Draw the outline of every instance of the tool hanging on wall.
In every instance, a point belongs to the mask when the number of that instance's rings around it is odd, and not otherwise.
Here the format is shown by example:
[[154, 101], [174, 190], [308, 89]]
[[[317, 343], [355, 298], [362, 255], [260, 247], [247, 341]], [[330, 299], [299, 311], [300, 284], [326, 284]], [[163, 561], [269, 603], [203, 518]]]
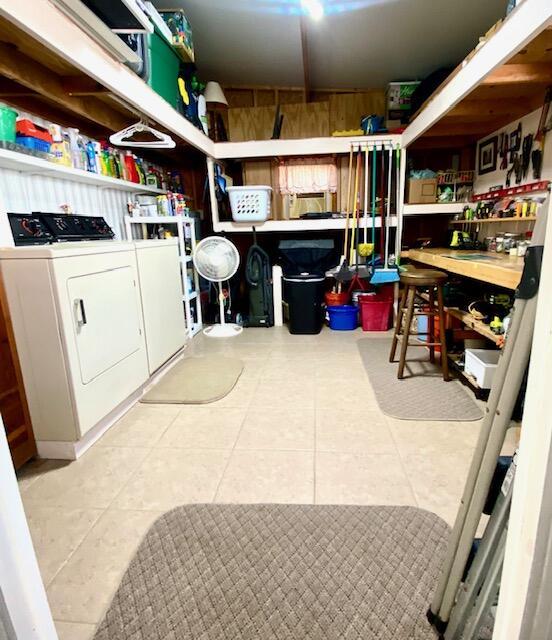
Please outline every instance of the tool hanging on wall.
[[522, 126], [520, 121], [517, 127], [510, 135], [509, 144], [510, 162], [514, 162], [514, 156], [518, 154], [521, 148], [522, 140]]
[[[365, 149], [364, 178], [364, 203], [363, 210], [364, 208], [363, 223], [363, 242], [358, 245], [358, 252], [361, 257], [366, 258], [370, 256], [374, 249], [374, 245], [368, 242], [368, 205], [370, 185], [369, 174], [369, 159], [370, 151], [367, 145]], [[375, 162], [375, 157], [373, 157], [371, 162]]]
[[533, 135], [528, 133], [523, 139], [521, 155], [521, 176], [524, 181], [527, 176], [531, 159], [531, 153], [533, 145]]
[[347, 263], [349, 228], [349, 222], [350, 202], [351, 192], [352, 172], [354, 152], [353, 144], [350, 148], [348, 168], [347, 188], [346, 197], [346, 207], [345, 214], [346, 218], [345, 222], [344, 243], [342, 260], [339, 271], [336, 275], [337, 281], [338, 279], [337, 292], [341, 294], [342, 285], [342, 281], [347, 279], [346, 277], [348, 274]]
[[359, 144], [356, 159], [353, 206], [353, 219], [352, 223], [350, 247], [349, 264], [351, 265], [355, 263], [356, 243], [356, 233], [358, 224], [359, 202], [359, 189], [361, 166], [361, 162], [362, 152]]
[[[382, 244], [383, 260], [383, 266], [375, 270], [370, 281], [371, 284], [381, 284], [397, 282], [400, 278], [396, 267], [389, 267], [389, 225], [391, 214], [391, 196], [392, 184], [393, 162], [393, 146], [389, 144], [388, 155], [387, 194], [386, 209], [382, 208], [381, 226], [384, 231], [384, 243]], [[382, 156], [385, 163], [385, 153], [382, 149]]]
[[533, 178], [537, 180], [541, 179], [542, 161], [544, 150], [544, 144], [546, 133], [552, 129], [552, 115], [550, 112], [550, 105], [552, 101], [552, 86], [549, 86], [546, 91], [538, 127], [534, 140], [538, 147], [531, 153], [531, 158], [533, 169]]
[[506, 170], [508, 166], [509, 141], [509, 133], [502, 133], [500, 138], [499, 151], [499, 156], [502, 158], [500, 166], [500, 170]]

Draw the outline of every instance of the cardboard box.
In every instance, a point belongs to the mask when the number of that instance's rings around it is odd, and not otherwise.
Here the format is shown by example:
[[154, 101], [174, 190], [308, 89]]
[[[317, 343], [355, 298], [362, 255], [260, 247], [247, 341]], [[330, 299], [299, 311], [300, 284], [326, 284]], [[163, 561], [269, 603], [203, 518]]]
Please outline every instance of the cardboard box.
[[408, 179], [408, 193], [407, 202], [410, 204], [418, 204], [435, 203], [437, 200], [437, 188], [438, 182], [437, 178], [433, 178], [429, 179]]
[[409, 117], [411, 113], [411, 97], [414, 92], [420, 83], [419, 81], [408, 81], [406, 82], [391, 82], [388, 86], [386, 100], [386, 119], [391, 120], [398, 119], [404, 124], [408, 122]]

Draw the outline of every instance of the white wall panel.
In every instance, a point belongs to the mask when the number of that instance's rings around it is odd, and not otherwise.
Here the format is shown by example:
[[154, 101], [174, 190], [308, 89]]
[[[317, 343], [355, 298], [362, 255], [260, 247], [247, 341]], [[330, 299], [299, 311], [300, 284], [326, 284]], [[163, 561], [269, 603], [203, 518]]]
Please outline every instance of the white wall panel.
[[[104, 217], [115, 232], [117, 239], [125, 239], [125, 233], [123, 220], [126, 212], [126, 204], [132, 193], [98, 186], [78, 183], [67, 180], [10, 170], [0, 170], [0, 192], [2, 196], [3, 210], [0, 215], [10, 212], [25, 213], [33, 211], [60, 212], [62, 205], [68, 204], [74, 213], [85, 215], [100, 215]], [[0, 245], [8, 244], [8, 239], [0, 236]], [[5, 227], [1, 224], [0, 229]]]

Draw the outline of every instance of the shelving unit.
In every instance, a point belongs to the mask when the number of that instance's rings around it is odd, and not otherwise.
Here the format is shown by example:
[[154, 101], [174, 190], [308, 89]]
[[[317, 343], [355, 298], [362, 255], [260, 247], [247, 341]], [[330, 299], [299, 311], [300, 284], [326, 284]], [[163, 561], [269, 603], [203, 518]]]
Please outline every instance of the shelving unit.
[[149, 193], [159, 195], [167, 192], [151, 186], [118, 179], [57, 164], [41, 158], [9, 150], [0, 149], [0, 169], [9, 169], [27, 173], [67, 180], [74, 182], [88, 184], [130, 192]]
[[[176, 225], [181, 265], [183, 300], [187, 331], [190, 338], [197, 334], [203, 327], [201, 304], [199, 298], [199, 276], [193, 265], [192, 256], [195, 249], [196, 241], [194, 219], [186, 216], [130, 216], [126, 215], [125, 220], [127, 239], [133, 239], [132, 225], [142, 225], [142, 232], [147, 240], [148, 235], [146, 230], [148, 225], [154, 224], [171, 225]], [[188, 291], [188, 269], [192, 270], [192, 275], [194, 290]], [[186, 251], [186, 238], [190, 241], [191, 252]], [[195, 306], [195, 315], [192, 309], [192, 301]]]
[[[282, 220], [270, 220], [260, 223], [244, 223], [228, 221], [219, 221], [214, 223], [214, 232], [235, 232], [242, 233], [251, 232], [254, 225], [256, 232], [294, 232], [336, 230], [344, 230], [346, 225], [346, 218], [329, 218], [325, 219], [308, 220], [306, 219]], [[397, 216], [390, 216], [389, 223], [389, 227], [395, 227], [397, 223]], [[378, 216], [375, 221], [376, 227], [381, 227], [381, 218]], [[368, 222], [369, 229], [372, 226], [371, 217]], [[361, 218], [360, 224], [362, 229], [363, 223]], [[350, 217], [349, 227], [352, 221]]]
[[403, 207], [403, 216], [424, 215], [433, 215], [437, 214], [450, 215], [461, 213], [466, 205], [470, 203], [462, 202], [450, 202], [446, 203], [414, 204], [405, 203]]
[[449, 224], [458, 225], [472, 225], [487, 224], [506, 223], [533, 222], [537, 220], [536, 216], [527, 216], [525, 217], [495, 218], [482, 219], [466, 220], [452, 220]]

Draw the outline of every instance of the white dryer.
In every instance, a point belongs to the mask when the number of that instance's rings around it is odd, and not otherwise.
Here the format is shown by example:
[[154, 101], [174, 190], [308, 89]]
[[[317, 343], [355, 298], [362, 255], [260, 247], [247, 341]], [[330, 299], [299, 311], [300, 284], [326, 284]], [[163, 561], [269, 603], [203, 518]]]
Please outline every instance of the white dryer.
[[[40, 454], [46, 456], [77, 457], [74, 444], [100, 423], [120, 404], [144, 384], [149, 375], [135, 245], [131, 243], [109, 241], [83, 242], [0, 249], [0, 268], [5, 287], [35, 435]], [[48, 447], [48, 443], [56, 443], [58, 447]]]

